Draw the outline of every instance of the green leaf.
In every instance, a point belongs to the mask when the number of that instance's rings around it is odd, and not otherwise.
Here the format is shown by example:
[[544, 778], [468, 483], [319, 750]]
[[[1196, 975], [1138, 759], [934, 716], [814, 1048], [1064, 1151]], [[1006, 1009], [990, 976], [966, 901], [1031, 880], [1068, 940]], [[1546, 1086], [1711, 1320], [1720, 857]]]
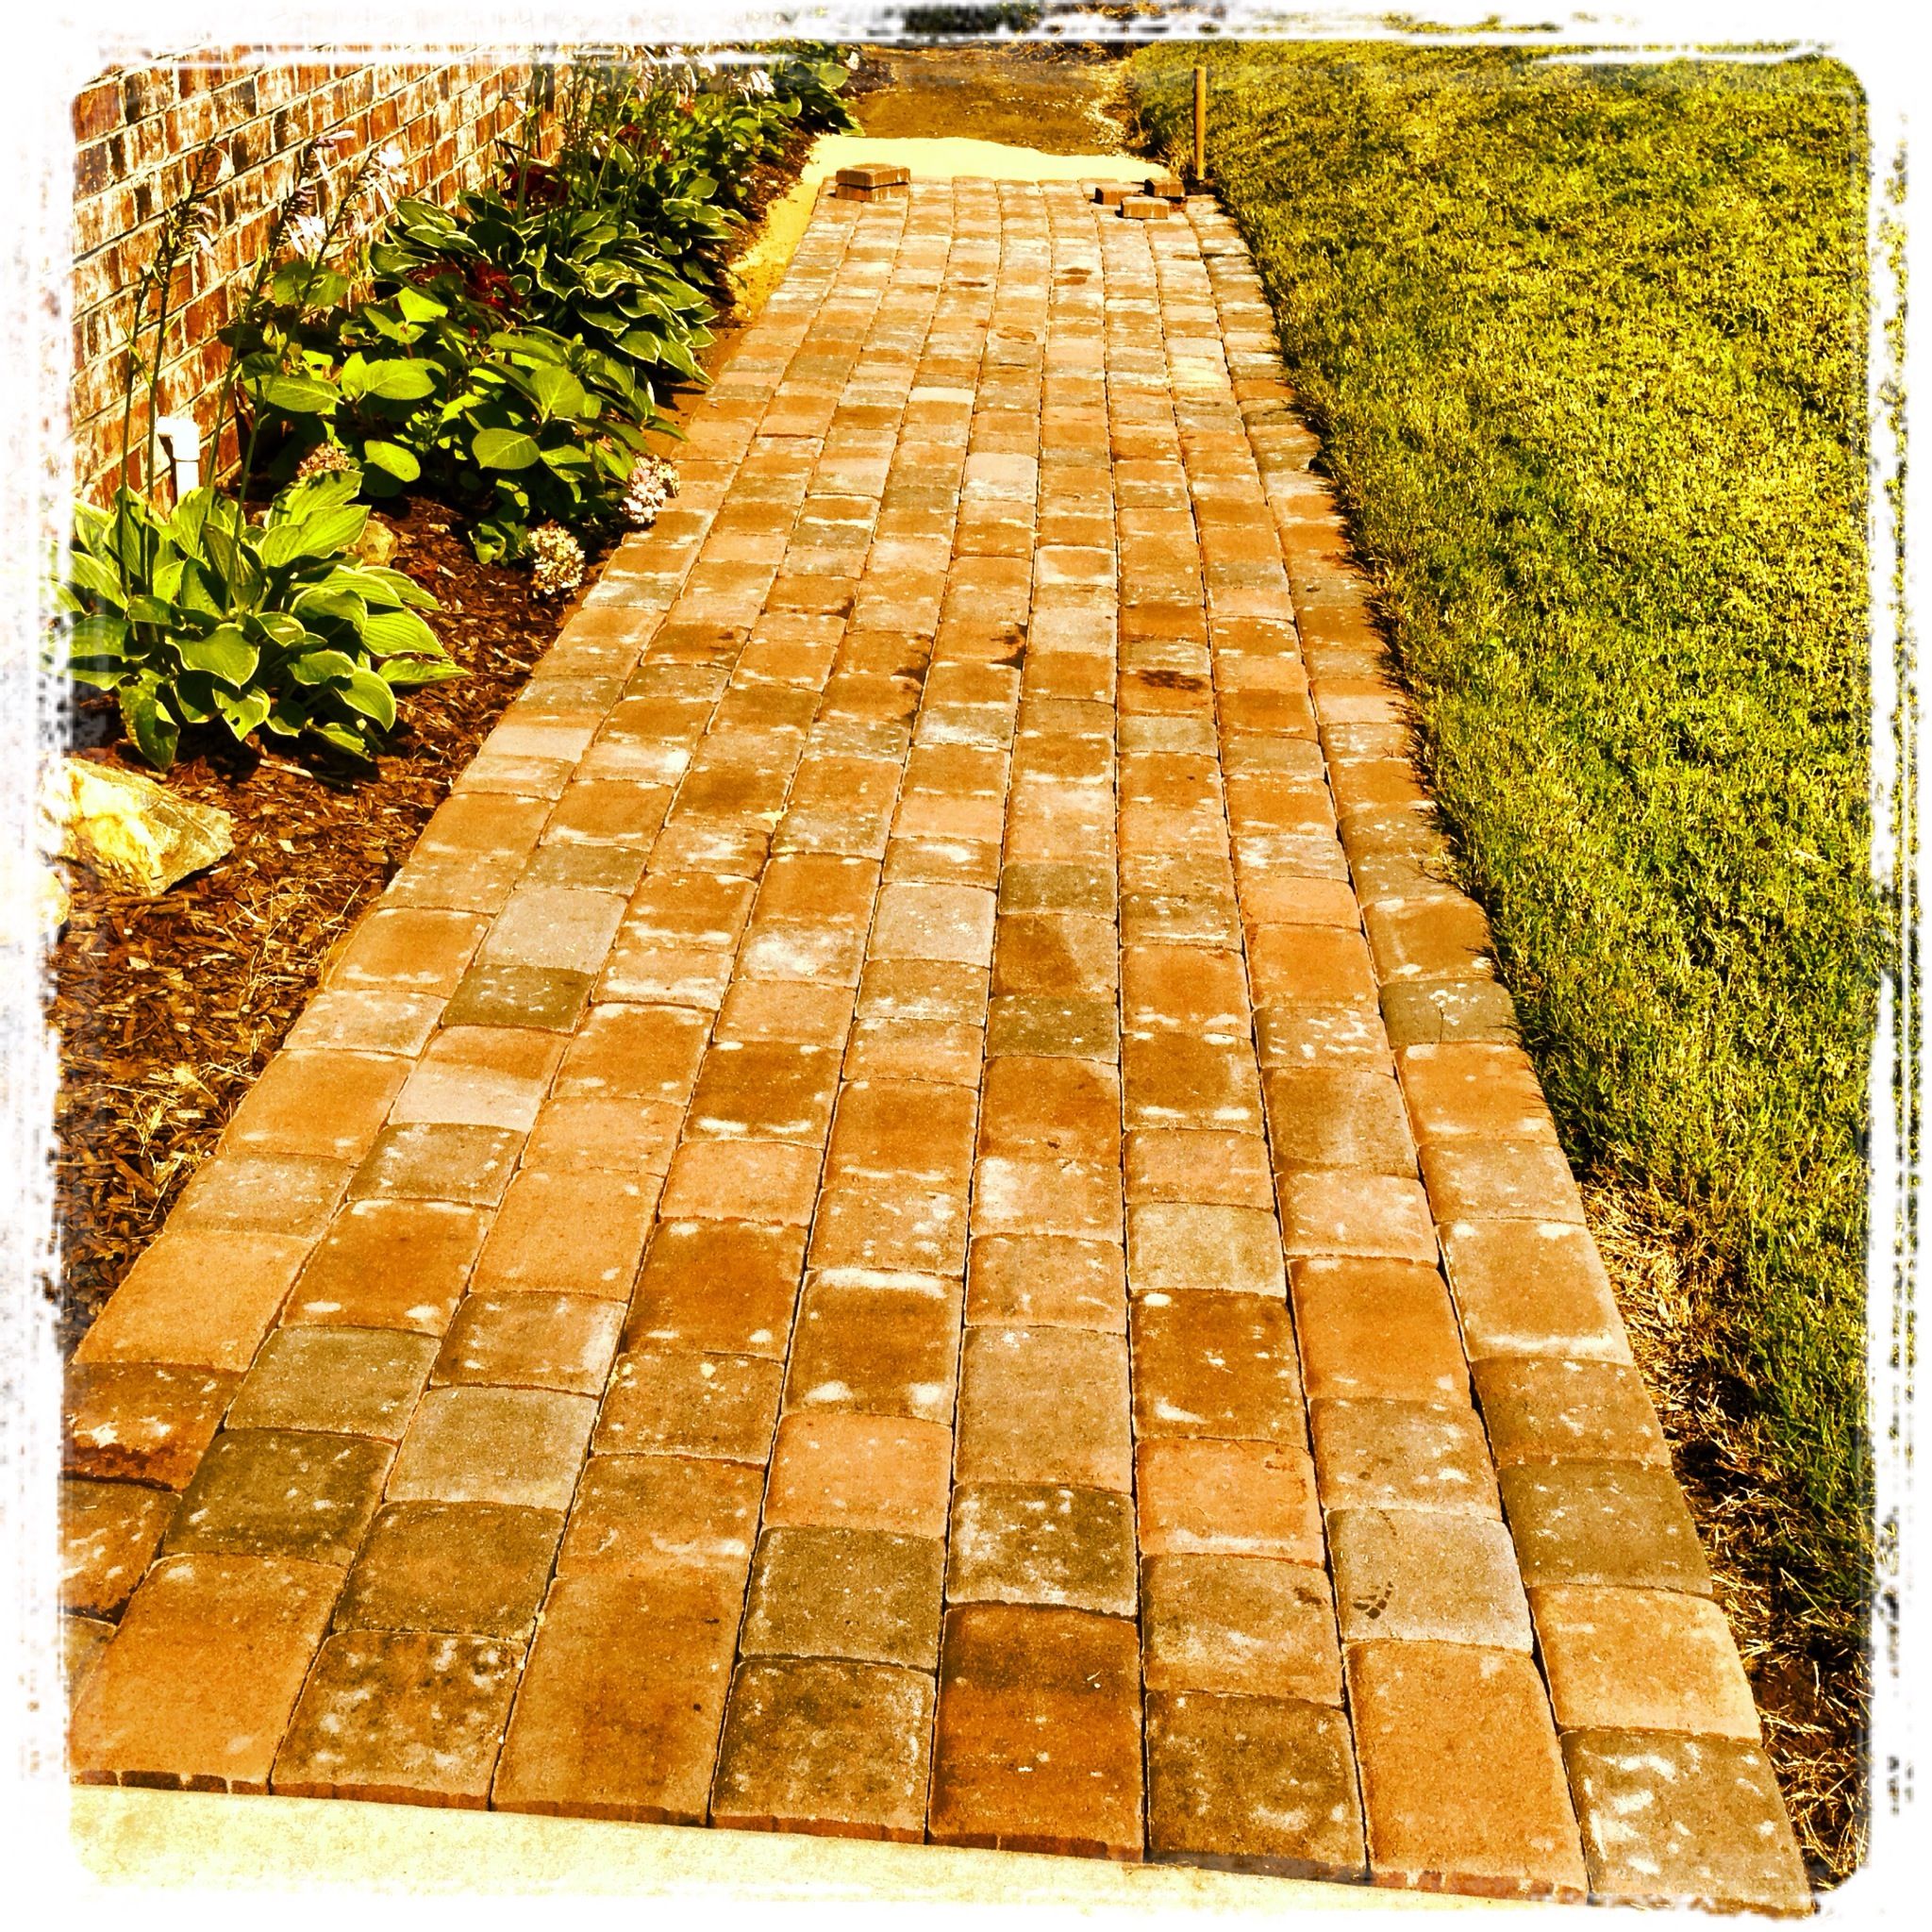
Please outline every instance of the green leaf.
[[297, 523], [285, 523], [269, 531], [258, 546], [263, 562], [271, 568], [277, 568], [303, 557], [325, 558], [345, 551], [360, 535], [367, 523], [369, 512], [364, 506], [351, 506], [326, 511]]
[[375, 721], [385, 731], [393, 727], [396, 716], [395, 699], [391, 685], [379, 675], [368, 670], [357, 670], [341, 693], [343, 701], [353, 708]]
[[417, 457], [403, 445], [386, 440], [371, 439], [362, 443], [363, 463], [370, 470], [379, 472], [399, 485], [412, 483], [420, 477], [422, 466]]
[[207, 672], [232, 687], [242, 688], [253, 678], [259, 661], [259, 653], [237, 626], [225, 625], [204, 640], [176, 640], [176, 648], [183, 663], [193, 670]]
[[348, 726], [332, 721], [310, 725], [315, 733], [339, 750], [360, 761], [371, 762], [371, 755], [362, 738]]
[[418, 401], [433, 393], [435, 383], [433, 372], [423, 362], [394, 357], [368, 362], [358, 354], [351, 356], [342, 365], [339, 377], [342, 396], [352, 401], [370, 395], [391, 401]]
[[466, 675], [462, 666], [444, 660], [429, 660], [413, 658], [391, 658], [378, 667], [377, 675], [394, 690], [403, 690]]
[[343, 653], [329, 648], [305, 654], [291, 660], [289, 666], [290, 675], [300, 684], [308, 685], [322, 684], [336, 678], [349, 678], [356, 675], [358, 668], [354, 659]]
[[279, 374], [261, 378], [250, 385], [252, 391], [261, 402], [286, 414], [300, 415], [332, 415], [341, 400], [335, 385], [313, 377]]
[[70, 658], [120, 658], [124, 656], [129, 626], [124, 619], [106, 614], [78, 617], [69, 626], [68, 650]]
[[257, 643], [283, 647], [299, 644], [308, 634], [301, 620], [287, 612], [248, 613], [242, 619], [241, 625], [244, 635]]
[[249, 691], [237, 698], [218, 689], [214, 692], [215, 708], [233, 737], [240, 742], [266, 720], [272, 702], [268, 693], [260, 690]]
[[473, 454], [479, 466], [486, 469], [514, 471], [525, 468], [538, 459], [539, 448], [533, 438], [523, 432], [498, 428], [487, 428], [478, 432], [473, 443]]
[[178, 741], [178, 724], [159, 705], [151, 687], [131, 685], [121, 688], [119, 702], [124, 723], [142, 757], [158, 770], [167, 771], [173, 764]]
[[170, 532], [175, 543], [188, 558], [198, 560], [202, 558], [201, 534], [211, 505], [213, 492], [204, 486], [191, 491], [178, 502], [170, 523]]
[[362, 640], [373, 657], [383, 658], [405, 653], [441, 657], [444, 655], [443, 646], [428, 625], [411, 609], [372, 611], [362, 626]]
[[447, 307], [412, 287], [404, 287], [398, 291], [394, 298], [394, 304], [405, 320], [419, 325], [441, 319], [449, 313]]
[[203, 525], [203, 548], [214, 576], [211, 586], [220, 610], [251, 609], [258, 603], [265, 583], [258, 558], [226, 528], [219, 527], [211, 518]]
[[72, 550], [69, 558], [69, 580], [81, 592], [96, 598], [115, 609], [125, 609], [126, 601], [125, 588], [121, 575], [105, 563], [80, 550]]
[[590, 412], [589, 399], [583, 387], [568, 370], [547, 365], [534, 370], [529, 380], [529, 386], [541, 414], [547, 419], [561, 417], [576, 419]]
[[351, 591], [335, 588], [332, 580], [322, 586], [304, 591], [293, 600], [292, 610], [311, 625], [318, 621], [346, 624], [359, 634], [368, 617], [367, 604], [362, 597]]

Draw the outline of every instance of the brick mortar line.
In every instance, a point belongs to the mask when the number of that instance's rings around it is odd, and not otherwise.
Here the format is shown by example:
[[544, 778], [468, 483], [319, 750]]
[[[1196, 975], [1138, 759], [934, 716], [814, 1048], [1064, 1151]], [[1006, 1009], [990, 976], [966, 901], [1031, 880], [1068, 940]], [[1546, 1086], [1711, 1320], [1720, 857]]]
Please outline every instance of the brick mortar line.
[[[712, 1012], [682, 1107], [679, 1128], [671, 1142], [666, 1158], [664, 1177], [659, 1182], [658, 1198], [654, 1206], [651, 1220], [631, 1274], [630, 1283], [625, 1300], [625, 1328], [629, 1324], [645, 1263], [659, 1229], [665, 1224], [662, 1209], [662, 1194], [678, 1152], [690, 1141], [690, 1112], [708, 1058], [716, 1043], [717, 1026], [731, 982], [735, 977], [735, 964], [741, 953], [750, 924], [750, 908], [747, 908], [746, 926], [729, 949], [734, 967], [734, 974], [727, 975], [726, 991], [721, 995], [718, 1008]], [[587, 1441], [583, 1459], [579, 1466], [571, 1500], [565, 1510], [561, 1532], [552, 1557], [550, 1570], [545, 1581], [542, 1606], [547, 1607], [550, 1594], [559, 1578], [559, 1566], [563, 1541], [575, 1516], [582, 1497], [585, 1478], [597, 1453], [594, 1447], [596, 1433], [618, 1376], [620, 1367], [626, 1356], [635, 1351], [626, 1347], [621, 1327], [619, 1342], [605, 1378], [604, 1390], [597, 1399], [597, 1415]], [[812, 306], [801, 341], [787, 359], [787, 373], [781, 373], [769, 382], [765, 410], [761, 412], [760, 421], [778, 406], [780, 393], [788, 377], [790, 366], [805, 350], [810, 337], [811, 325], [822, 312], [826, 300], [830, 299], [836, 288], [837, 268], [849, 248], [856, 225], [848, 222], [835, 225], [834, 231], [840, 235], [844, 244], [825, 274], [824, 285]], [[746, 628], [746, 635], [740, 642], [705, 727], [693, 742], [692, 755], [685, 769], [685, 773], [667, 802], [660, 826], [668, 825], [682, 793], [684, 782], [697, 759], [697, 751], [712, 734], [718, 713], [734, 689], [734, 681], [745, 649], [751, 641], [756, 627], [756, 624]], [[492, 1809], [496, 1807], [496, 1777], [501, 1766], [502, 1756], [518, 1717], [523, 1699], [525, 1675], [520, 1672], [517, 1690], [505, 1719], [500, 1736], [497, 1757], [492, 1765], [489, 1801]], [[714, 528], [718, 518], [729, 504], [738, 482], [742, 475], [759, 439], [758, 426], [754, 426], [746, 440], [743, 451], [734, 469], [732, 478], [724, 484], [718, 503], [711, 513], [711, 525]], [[809, 731], [800, 744], [800, 755], [793, 764], [791, 775], [787, 787], [787, 806], [796, 778], [798, 765], [804, 761]], [[757, 874], [749, 881], [754, 889], [754, 905], [758, 886], [770, 863], [772, 843], [768, 841], [764, 859], [759, 862]], [[691, 558], [685, 571], [683, 580], [687, 584], [701, 559], [703, 548], [701, 544], [694, 548]], [[525, 1649], [525, 1658], [534, 1647], [542, 1627], [542, 1607], [540, 1607], [529, 1642]], [[611, 1000], [605, 1005], [655, 1007], [664, 1005], [663, 1001], [641, 1001]], [[629, 896], [632, 905], [654, 874], [647, 860], [645, 872], [637, 890]], [[809, 498], [809, 472], [807, 489], [800, 498], [800, 512], [793, 512], [794, 531], [804, 502]], [[657, 627], [660, 629], [675, 604], [675, 600], [658, 619]], [[684, 863], [666, 868], [673, 874], [690, 870]], [[587, 999], [585, 1012], [577, 1024], [579, 1031], [591, 1008], [591, 1002]], [[774, 832], [782, 824], [786, 807], [781, 806], [778, 819], [774, 822]], [[725, 1707], [725, 1701], [720, 1700], [719, 1721], [722, 1727]], [[739, 1613], [741, 1624], [744, 1611], [743, 1595], [741, 1591]], [[621, 925], [618, 939], [613, 939], [611, 951], [615, 951], [623, 933]], [[712, 1756], [715, 1762], [716, 1744], [714, 1740]], [[747, 1588], [750, 1567], [747, 1563]], [[667, 874], [660, 873], [654, 875], [661, 877]], [[649, 646], [647, 642], [644, 649], [647, 656]], [[607, 953], [606, 966], [609, 957]]]
[[[750, 1660], [741, 1647], [752, 1581], [757, 1572], [759, 1550], [768, 1528], [767, 1515], [772, 1479], [776, 1461], [777, 1435], [788, 1414], [793, 1412], [788, 1401], [796, 1343], [807, 1287], [815, 1273], [809, 1257], [824, 1200], [831, 1141], [837, 1129], [841, 1100], [850, 1081], [844, 1071], [858, 1020], [858, 1003], [876, 923], [878, 903], [885, 885], [886, 853], [878, 859], [878, 878], [874, 882], [865, 940], [860, 949], [858, 976], [854, 983], [854, 1002], [839, 1047], [839, 1068], [835, 1075], [813, 1186], [811, 1207], [805, 1226], [803, 1246], [780, 1371], [777, 1411], [774, 1418], [773, 1442], [766, 1458], [764, 1482], [760, 1491], [757, 1520], [753, 1526], [738, 1620], [731, 1639], [725, 1699], [721, 1703], [719, 1736], [712, 1748], [704, 1818], [708, 1824], [714, 1817], [724, 1727], [741, 1673]], [[858, 377], [866, 353], [892, 303], [894, 285], [899, 281], [897, 250], [910, 224], [910, 201], [895, 205], [894, 267], [880, 282], [872, 318], [865, 340], [856, 353], [846, 383], [848, 390]], [[839, 223], [854, 240], [867, 227], [879, 225], [876, 220], [868, 221], [864, 212], [855, 208], [854, 214]], [[895, 456], [905, 438], [907, 406], [902, 404], [893, 429], [892, 452]], [[812, 214], [812, 224], [828, 219], [826, 209], [842, 206], [822, 192]], [[908, 753], [900, 758], [900, 783], [894, 793], [894, 816], [903, 791], [906, 763], [915, 727], [908, 726]], [[840, 675], [837, 669], [839, 650], [854, 627], [849, 613], [841, 629], [841, 644], [836, 650], [827, 679]], [[877, 526], [880, 510], [874, 510], [872, 533], [865, 555], [868, 561], [881, 541]], [[880, 503], [890, 486], [891, 458], [880, 486]], [[864, 575], [864, 564], [852, 579], [856, 608], [858, 588]], [[929, 327], [932, 302], [928, 299], [922, 301]], [[831, 433], [830, 427], [821, 441], [820, 460]], [[886, 844], [889, 853], [891, 841], [890, 821]], [[783, 828], [782, 815], [776, 829]]]
[[[1224, 647], [1219, 641], [1227, 619], [1216, 624], [1213, 591], [1208, 576], [1208, 551], [1202, 527], [1201, 504], [1185, 438], [1181, 439], [1181, 458], [1202, 573], [1203, 614], [1210, 669], [1211, 715], [1216, 742], [1216, 785], [1236, 900], [1237, 940], [1248, 1001], [1249, 1037], [1261, 1101], [1262, 1141], [1268, 1152], [1271, 1178], [1283, 1171], [1275, 1154], [1280, 1139], [1270, 1092], [1258, 1026], [1258, 1007], [1248, 941], [1251, 924], [1245, 870], [1236, 863], [1235, 831], [1226, 795], [1226, 753], [1233, 732], [1226, 720], [1222, 665]], [[1282, 1264], [1283, 1305], [1296, 1346], [1295, 1370], [1303, 1440], [1311, 1483], [1315, 1490], [1322, 1541], [1322, 1569], [1328, 1585], [1330, 1619], [1335, 1630], [1340, 1672], [1340, 1711], [1359, 1821], [1363, 1829], [1361, 1872], [1357, 1882], [1368, 1882], [1374, 1875], [1367, 1837], [1369, 1812], [1357, 1738], [1357, 1720], [1341, 1639], [1340, 1610], [1340, 1584], [1313, 1448], [1313, 1404], [1308, 1393], [1291, 1282], [1292, 1267], [1279, 1209], [1278, 1188], [1270, 1186], [1270, 1208]], [[1233, 369], [1226, 359], [1219, 300], [1209, 280], [1209, 299], [1213, 301], [1228, 381], [1228, 404], [1239, 414]], [[1169, 254], [1157, 245], [1150, 230], [1147, 246], [1158, 286]], [[1243, 437], [1255, 464], [1256, 499], [1266, 508], [1258, 462], [1242, 418]], [[1190, 258], [1208, 281], [1196, 230], [1187, 231], [1195, 247]], [[1335, 803], [1324, 762], [1322, 790], [1335, 817]], [[1169, 347], [1170, 385], [1174, 377], [1174, 355]], [[1297, 641], [1294, 662], [1302, 663]], [[1338, 857], [1341, 857], [1339, 836], [1335, 838]], [[1163, 340], [1168, 339], [1163, 308]]]

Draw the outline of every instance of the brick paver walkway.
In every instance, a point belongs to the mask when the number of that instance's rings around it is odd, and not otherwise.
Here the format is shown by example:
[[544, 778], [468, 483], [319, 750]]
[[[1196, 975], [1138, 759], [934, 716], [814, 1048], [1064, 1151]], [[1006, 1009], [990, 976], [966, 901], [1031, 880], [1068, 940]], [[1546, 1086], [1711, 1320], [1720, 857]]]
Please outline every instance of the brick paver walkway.
[[1471, 1891], [1804, 1905], [1806, 1889], [1745, 1683], [1506, 994], [1485, 972], [1481, 915], [1427, 869], [1437, 848], [1356, 571], [1280, 374], [1254, 272], [1211, 202], [1164, 225], [1126, 221], [1065, 187], [958, 181], [893, 206], [824, 202], [786, 282], [698, 414], [677, 507], [619, 555], [443, 808], [80, 1353], [70, 1388], [69, 1605], [83, 1668], [71, 1745], [77, 1776], [1215, 1862]]

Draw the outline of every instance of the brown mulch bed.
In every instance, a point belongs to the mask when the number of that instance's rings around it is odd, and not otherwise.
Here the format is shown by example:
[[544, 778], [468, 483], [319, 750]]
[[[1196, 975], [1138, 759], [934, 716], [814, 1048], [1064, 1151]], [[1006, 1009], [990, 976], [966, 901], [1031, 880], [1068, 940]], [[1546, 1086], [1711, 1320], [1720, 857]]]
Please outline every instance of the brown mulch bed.
[[[235, 851], [155, 900], [113, 890], [79, 865], [63, 868], [74, 896], [70, 922], [51, 955], [51, 1019], [59, 1035], [62, 1081], [56, 1103], [56, 1213], [61, 1257], [57, 1329], [68, 1354], [148, 1241], [313, 991], [329, 951], [405, 860], [422, 828], [558, 630], [569, 607], [534, 598], [527, 572], [478, 564], [453, 512], [431, 500], [385, 516], [399, 537], [393, 565], [426, 586], [443, 606], [431, 619], [466, 675], [410, 694], [398, 730], [374, 778], [324, 753], [256, 754], [216, 733], [184, 734], [182, 756], [166, 780], [174, 791], [233, 816]], [[77, 755], [146, 770], [123, 745], [111, 699], [75, 712]]]

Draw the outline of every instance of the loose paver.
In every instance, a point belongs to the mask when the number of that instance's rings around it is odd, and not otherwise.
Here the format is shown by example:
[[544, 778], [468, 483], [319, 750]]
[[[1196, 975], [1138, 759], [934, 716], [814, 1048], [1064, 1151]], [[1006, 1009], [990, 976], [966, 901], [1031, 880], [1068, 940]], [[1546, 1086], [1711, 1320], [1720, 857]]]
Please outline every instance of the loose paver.
[[691, 416], [675, 506], [621, 547], [454, 790], [76, 1356], [64, 1398], [63, 1597], [75, 1776], [1159, 1859], [1474, 1892], [1805, 1909], [1809, 1898], [1748, 1690], [1477, 908], [1452, 888], [1370, 606], [1243, 247], [1209, 199], [1089, 200], [1076, 185], [954, 180], [826, 192], [784, 282]]

